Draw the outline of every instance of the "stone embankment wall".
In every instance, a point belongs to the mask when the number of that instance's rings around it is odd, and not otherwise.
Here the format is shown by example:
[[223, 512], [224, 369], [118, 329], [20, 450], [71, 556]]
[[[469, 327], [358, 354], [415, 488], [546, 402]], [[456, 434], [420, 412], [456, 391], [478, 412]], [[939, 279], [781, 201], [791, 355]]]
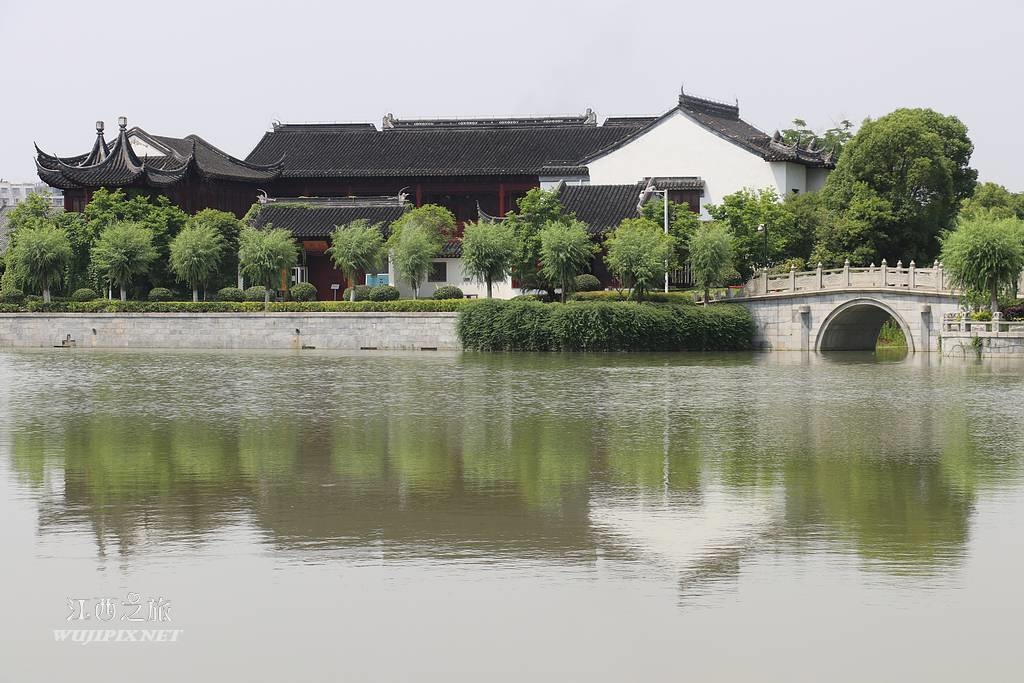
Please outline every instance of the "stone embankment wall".
[[363, 349], [396, 350], [457, 350], [461, 348], [456, 333], [457, 312], [392, 312], [384, 313], [114, 313], [88, 314], [66, 313], [28, 313], [0, 314], [0, 348], [26, 348], [70, 345], [81, 348], [297, 349], [306, 348], [354, 350]]

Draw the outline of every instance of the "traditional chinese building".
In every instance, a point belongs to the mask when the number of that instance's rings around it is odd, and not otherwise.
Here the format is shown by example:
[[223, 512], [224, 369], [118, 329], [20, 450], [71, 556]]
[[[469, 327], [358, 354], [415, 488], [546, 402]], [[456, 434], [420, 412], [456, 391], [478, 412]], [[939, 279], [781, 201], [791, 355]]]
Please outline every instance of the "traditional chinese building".
[[[649, 179], [672, 200], [686, 203], [697, 212], [742, 188], [773, 188], [781, 195], [819, 189], [836, 162], [831, 150], [822, 149], [814, 138], [785, 145], [778, 132], [770, 136], [740, 118], [739, 104], [726, 104], [681, 92], [674, 106], [659, 116], [606, 118], [601, 122], [591, 109], [578, 116], [529, 118], [449, 119], [399, 119], [387, 113], [379, 128], [373, 124], [274, 124], [243, 161], [231, 156], [194, 134], [181, 138], [153, 135], [119, 118], [119, 132], [112, 144], [105, 141], [101, 121], [90, 153], [60, 158], [37, 149], [36, 165], [42, 181], [64, 190], [67, 210], [81, 210], [98, 187], [123, 187], [167, 196], [189, 213], [209, 207], [230, 211], [241, 218], [262, 193], [278, 199], [309, 197], [343, 201], [325, 203], [303, 219], [296, 212], [269, 222], [291, 229], [304, 244], [309, 277], [319, 285], [336, 283], [340, 275], [319, 272], [329, 266], [321, 250], [333, 221], [383, 206], [370, 206], [407, 193], [410, 205], [439, 204], [451, 210], [460, 224], [484, 216], [503, 217], [530, 188], [558, 189], [566, 205], [597, 234], [614, 227], [621, 218], [635, 215], [637, 197]], [[326, 221], [313, 235], [308, 220]], [[459, 281], [460, 270], [443, 281]]]

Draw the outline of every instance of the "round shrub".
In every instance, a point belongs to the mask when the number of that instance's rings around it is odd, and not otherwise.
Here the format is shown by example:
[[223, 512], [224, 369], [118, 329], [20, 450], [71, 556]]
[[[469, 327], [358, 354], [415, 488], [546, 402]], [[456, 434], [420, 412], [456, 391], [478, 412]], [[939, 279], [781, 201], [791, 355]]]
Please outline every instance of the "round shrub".
[[224, 287], [218, 291], [217, 298], [218, 301], [231, 302], [241, 302], [245, 300], [245, 293], [240, 289], [236, 287]]
[[24, 302], [42, 302], [44, 298], [40, 295], [30, 294], [24, 296]]
[[[355, 301], [364, 301], [368, 300], [369, 292], [371, 288], [365, 285], [356, 285], [355, 290]], [[346, 288], [343, 293], [343, 299], [350, 302], [351, 298], [352, 288]]]
[[535, 294], [522, 294], [511, 298], [512, 301], [540, 301], [540, 298]]
[[306, 282], [298, 283], [289, 289], [291, 300], [300, 302], [316, 300], [317, 294], [316, 288], [313, 284]]
[[600, 291], [604, 289], [603, 285], [597, 277], [591, 274], [583, 274], [576, 276], [574, 282], [575, 291], [579, 292]]
[[244, 297], [246, 301], [260, 302], [264, 301], [266, 289], [265, 287], [258, 285], [244, 289]]
[[0, 292], [0, 302], [11, 304], [19, 304], [24, 302], [26, 297], [22, 290], [15, 288], [9, 288], [11, 289], [6, 289]]
[[433, 295], [434, 300], [458, 299], [462, 299], [465, 295], [459, 287], [452, 285], [445, 285], [436, 289]]
[[164, 302], [173, 300], [173, 294], [169, 289], [161, 287], [155, 287], [150, 290], [147, 296], [148, 301]]
[[99, 295], [93, 290], [89, 288], [81, 288], [74, 291], [71, 296], [72, 301], [79, 302], [85, 302], [94, 300], [99, 298]]
[[400, 299], [400, 292], [396, 287], [389, 285], [379, 285], [372, 288], [369, 292], [368, 297], [370, 301], [392, 301]]

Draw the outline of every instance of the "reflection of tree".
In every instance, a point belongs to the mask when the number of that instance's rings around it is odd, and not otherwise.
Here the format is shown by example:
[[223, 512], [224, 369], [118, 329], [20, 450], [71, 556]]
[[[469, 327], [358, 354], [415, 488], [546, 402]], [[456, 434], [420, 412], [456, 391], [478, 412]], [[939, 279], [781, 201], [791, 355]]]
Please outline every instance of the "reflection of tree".
[[[219, 389], [198, 380], [208, 369], [200, 363], [154, 373], [164, 405], [141, 384], [126, 392], [108, 357], [86, 356], [97, 368], [86, 388], [74, 388], [72, 409], [28, 400], [6, 405], [10, 463], [24, 485], [39, 490], [43, 529], [87, 521], [102, 547], [114, 542], [123, 553], [160, 534], [199, 537], [245, 511], [275, 544], [355, 547], [380, 542], [392, 548], [472, 549], [477, 552], [592, 556], [597, 545], [618, 543], [595, 531], [592, 511], [608, 503], [643, 506], [654, 500], [674, 512], [708, 509], [712, 489], [724, 489], [741, 502], [766, 492], [785, 503], [768, 542], [798, 553], [810, 542], [826, 538], [895, 570], [938, 568], [963, 554], [973, 508], [983, 489], [1017, 473], [1019, 444], [992, 445], [984, 436], [1014, 418], [1013, 408], [991, 419], [969, 404], [951, 403], [940, 390], [910, 402], [897, 395], [843, 390], [842, 381], [871, 366], [829, 366], [834, 388], [805, 381], [822, 368], [796, 366], [794, 386], [784, 397], [730, 380], [712, 368], [714, 363], [747, 363], [703, 357], [465, 356], [455, 359], [342, 362], [323, 380], [317, 367], [289, 357], [266, 368], [285, 396], [279, 402], [253, 401], [206, 413], [194, 409], [261, 386], [252, 376]], [[349, 376], [373, 402], [348, 401], [340, 388]], [[712, 574], [736, 562], [710, 556], [706, 565]], [[313, 394], [325, 397], [323, 410], [308, 408]], [[127, 362], [159, 364], [146, 355]], [[649, 522], [640, 514], [636, 529]]]

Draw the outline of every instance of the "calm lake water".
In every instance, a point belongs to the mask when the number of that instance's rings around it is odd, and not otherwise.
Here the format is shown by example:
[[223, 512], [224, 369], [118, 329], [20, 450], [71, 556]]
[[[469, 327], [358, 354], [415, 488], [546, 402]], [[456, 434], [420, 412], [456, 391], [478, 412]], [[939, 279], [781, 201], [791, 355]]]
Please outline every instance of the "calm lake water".
[[[1019, 637], [1024, 609], [1024, 364], [913, 357], [883, 361], [871, 355], [496, 355], [44, 351], [0, 354], [0, 575], [5, 579], [0, 624], [0, 681], [199, 681], [760, 680], [765, 681], [1016, 680], [1024, 663]], [[127, 595], [170, 601], [170, 608], [140, 626], [182, 629], [175, 643], [55, 643], [54, 628], [128, 628]], [[103, 597], [117, 598], [115, 620], [95, 611]]]

